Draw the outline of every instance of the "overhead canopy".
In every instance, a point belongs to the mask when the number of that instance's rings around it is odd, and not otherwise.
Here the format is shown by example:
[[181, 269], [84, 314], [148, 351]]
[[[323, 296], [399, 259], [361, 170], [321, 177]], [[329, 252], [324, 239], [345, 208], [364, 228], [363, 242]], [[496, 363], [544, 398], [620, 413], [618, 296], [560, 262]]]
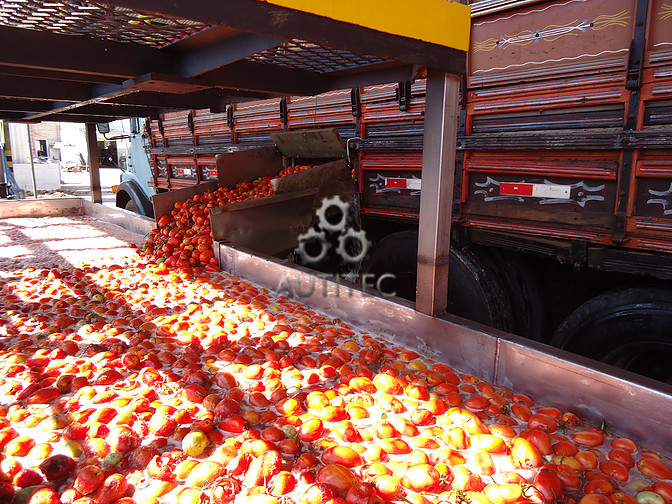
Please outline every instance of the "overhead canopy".
[[334, 0], [200, 0], [178, 1], [156, 0], [74, 1], [0, 0], [0, 118], [12, 121], [65, 121], [99, 123], [126, 117], [153, 117], [171, 109], [204, 108], [222, 112], [227, 104], [243, 100], [267, 98], [282, 95], [314, 95], [330, 90], [378, 83], [412, 80], [428, 66], [456, 74], [464, 71], [470, 19], [468, 6], [444, 0], [424, 0], [411, 8], [401, 0], [347, 1], [348, 10]]

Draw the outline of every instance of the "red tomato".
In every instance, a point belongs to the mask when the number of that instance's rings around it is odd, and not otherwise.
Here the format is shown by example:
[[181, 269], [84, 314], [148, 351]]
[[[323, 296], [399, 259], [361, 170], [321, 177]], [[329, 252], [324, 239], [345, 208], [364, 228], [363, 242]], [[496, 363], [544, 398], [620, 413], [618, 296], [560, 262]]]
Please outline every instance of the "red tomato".
[[483, 490], [483, 494], [496, 504], [514, 504], [523, 498], [523, 490], [520, 484], [489, 484]]
[[440, 485], [440, 474], [436, 468], [429, 464], [413, 464], [408, 467], [400, 476], [398, 479], [401, 486], [417, 492], [433, 491]]
[[314, 417], [303, 423], [299, 428], [298, 438], [302, 441], [307, 442], [313, 442], [322, 437], [324, 433], [324, 429], [322, 420], [316, 417]]
[[542, 494], [545, 504], [551, 504], [563, 498], [563, 485], [560, 479], [556, 473], [548, 469], [542, 469], [535, 475], [533, 482], [534, 487]]
[[400, 438], [390, 438], [382, 440], [379, 444], [380, 448], [386, 453], [392, 455], [401, 455], [411, 453], [412, 451], [411, 447], [409, 446], [407, 442]]
[[472, 396], [464, 402], [465, 406], [471, 409], [476, 410], [483, 410], [490, 406], [490, 402], [485, 398], [481, 396]]
[[628, 495], [623, 492], [613, 492], [609, 497], [613, 504], [638, 504], [638, 501], [633, 497]]
[[246, 485], [251, 486], [265, 485], [268, 482], [281, 470], [282, 459], [280, 453], [276, 450], [270, 450], [263, 453], [257, 457], [252, 459], [247, 470], [244, 481]]
[[656, 479], [672, 479], [672, 468], [660, 460], [653, 458], [643, 458], [636, 464], [639, 471], [646, 476]]
[[372, 484], [375, 488], [379, 496], [387, 500], [394, 500], [400, 493], [400, 486], [398, 481], [390, 474], [381, 474], [373, 477], [371, 481]]
[[211, 489], [210, 500], [213, 504], [227, 504], [233, 501], [241, 489], [240, 483], [234, 478], [226, 476], [217, 480], [214, 487]]
[[338, 495], [344, 497], [353, 486], [357, 483], [357, 479], [353, 472], [347, 467], [338, 463], [328, 463], [317, 473], [317, 482], [326, 485], [334, 491]]
[[475, 434], [471, 436], [471, 446], [477, 449], [488, 453], [497, 454], [502, 454], [507, 452], [508, 448], [503, 439], [492, 434]]
[[591, 494], [587, 494], [582, 497], [578, 504], [610, 504], [613, 502], [607, 496], [596, 493]]
[[580, 445], [592, 447], [596, 447], [601, 446], [604, 442], [605, 436], [602, 432], [594, 430], [588, 431], [579, 431], [572, 433], [571, 437], [574, 442]]
[[107, 477], [101, 487], [97, 490], [95, 498], [97, 503], [102, 504], [111, 504], [121, 498], [125, 493], [128, 487], [128, 483], [124, 475], [116, 473]]
[[623, 449], [619, 448], [614, 448], [608, 452], [608, 459], [616, 461], [622, 464], [629, 469], [635, 467], [635, 462], [634, 458], [631, 453]]
[[608, 481], [604, 479], [592, 479], [594, 480], [587, 481], [584, 487], [584, 493], [597, 493], [609, 496], [613, 493], [614, 489], [613, 485]]
[[470, 437], [466, 433], [462, 427], [454, 427], [447, 430], [442, 434], [441, 439], [453, 448], [457, 450], [461, 450], [466, 449], [470, 447]]
[[548, 434], [544, 431], [540, 430], [530, 430], [526, 437], [537, 449], [542, 456], [552, 455], [553, 449], [551, 439]]
[[569, 441], [564, 440], [553, 444], [552, 447], [552, 453], [556, 455], [567, 456], [574, 456], [578, 451], [578, 447], [573, 443]]
[[535, 429], [543, 431], [548, 433], [552, 433], [556, 431], [558, 427], [558, 421], [553, 417], [549, 415], [542, 413], [536, 413], [528, 418], [528, 425], [530, 429]]
[[324, 464], [339, 464], [348, 468], [355, 467], [362, 464], [362, 460], [360, 454], [350, 447], [336, 445], [338, 446], [331, 446], [324, 450], [322, 454], [321, 459]]
[[85, 465], [78, 473], [73, 485], [75, 489], [83, 495], [89, 494], [97, 490], [102, 485], [105, 480], [105, 476], [102, 470], [96, 466], [92, 465]]
[[589, 469], [596, 469], [598, 466], [598, 458], [597, 454], [592, 451], [578, 451], [574, 456], [584, 470]]
[[490, 453], [484, 452], [476, 452], [473, 456], [473, 464], [475, 468], [477, 473], [483, 475], [491, 475], [495, 474], [496, 470], [492, 457]]
[[382, 504], [382, 499], [378, 494], [375, 487], [371, 483], [363, 482], [357, 482], [350, 488], [345, 497], [346, 504]]
[[523, 403], [514, 403], [511, 407], [511, 411], [514, 416], [519, 419], [525, 422], [529, 420], [532, 415], [531, 409], [527, 404]]
[[372, 379], [373, 383], [378, 391], [389, 394], [395, 395], [401, 393], [401, 386], [395, 377], [384, 373], [379, 373]]
[[445, 414], [458, 426], [462, 427], [469, 435], [478, 434], [490, 434], [490, 430], [483, 423], [479, 417], [474, 413], [459, 407], [451, 407]]
[[394, 438], [399, 437], [399, 433], [392, 423], [386, 420], [380, 420], [374, 424], [373, 429], [373, 434], [380, 439]]
[[512, 440], [511, 451], [511, 459], [514, 466], [522, 469], [540, 467], [543, 463], [543, 458], [535, 446], [527, 439], [520, 437], [516, 437]]
[[672, 503], [672, 483], [664, 481], [656, 481], [651, 488], [654, 492], [660, 495], [665, 499], [667, 504]]
[[329, 502], [334, 498], [334, 494], [330, 486], [320, 483], [315, 483], [306, 489], [300, 500], [300, 504], [323, 504]]
[[629, 453], [633, 454], [637, 451], [637, 447], [635, 443], [631, 439], [622, 437], [621, 438], [617, 438], [611, 441], [611, 446], [614, 448], [618, 448], [623, 450]]

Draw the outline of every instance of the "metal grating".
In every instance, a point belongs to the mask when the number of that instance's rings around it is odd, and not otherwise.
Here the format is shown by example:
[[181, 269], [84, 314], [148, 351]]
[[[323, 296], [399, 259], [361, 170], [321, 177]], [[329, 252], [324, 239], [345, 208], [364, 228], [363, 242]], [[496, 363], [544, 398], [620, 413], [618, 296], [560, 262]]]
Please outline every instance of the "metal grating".
[[251, 56], [247, 59], [261, 63], [277, 65], [297, 70], [303, 70], [320, 73], [328, 73], [384, 62], [384, 59], [326, 47], [307, 41], [299, 39], [291, 39], [279, 46], [262, 51]]
[[145, 13], [141, 11], [101, 4], [95, 2], [67, 1], [13, 0], [0, 0], [0, 25], [18, 28], [53, 32], [59, 34], [81, 35], [123, 42], [132, 42], [161, 48], [210, 27], [193, 21]]

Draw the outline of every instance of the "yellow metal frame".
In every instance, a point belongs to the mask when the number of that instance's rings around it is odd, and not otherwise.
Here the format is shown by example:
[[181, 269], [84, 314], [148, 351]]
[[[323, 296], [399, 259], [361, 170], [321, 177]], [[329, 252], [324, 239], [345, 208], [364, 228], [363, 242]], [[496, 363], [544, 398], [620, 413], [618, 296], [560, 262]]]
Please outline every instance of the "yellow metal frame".
[[262, 0], [268, 3], [368, 28], [387, 33], [420, 40], [468, 52], [471, 20], [471, 10], [469, 6], [446, 0], [423, 0], [409, 4], [408, 0]]

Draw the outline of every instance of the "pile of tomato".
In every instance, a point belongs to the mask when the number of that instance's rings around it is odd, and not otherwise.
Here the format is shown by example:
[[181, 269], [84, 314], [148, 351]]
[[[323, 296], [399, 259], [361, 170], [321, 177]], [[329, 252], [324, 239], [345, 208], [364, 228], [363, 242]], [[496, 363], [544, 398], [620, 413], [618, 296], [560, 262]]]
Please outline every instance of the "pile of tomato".
[[211, 271], [218, 271], [218, 264], [213, 252], [210, 222], [210, 209], [230, 204], [269, 196], [275, 194], [270, 180], [309, 169], [312, 165], [295, 165], [283, 169], [274, 177], [264, 176], [250, 182], [246, 181], [238, 183], [233, 189], [222, 187], [183, 201], [176, 202], [171, 212], [159, 218], [156, 229], [152, 230], [144, 248], [146, 255], [154, 262], [166, 262], [166, 266], [181, 268], [201, 267]]
[[[209, 503], [305, 504], [440, 503], [463, 504], [670, 504], [672, 500], [672, 469], [666, 456], [646, 449], [627, 438], [586, 423], [574, 413], [536, 403], [532, 398], [478, 379], [325, 314], [224, 273], [195, 268], [173, 268], [138, 257], [103, 268], [27, 269], [5, 279], [0, 294], [0, 502], [63, 504], [194, 504]], [[176, 208], [178, 215], [204, 200]]]
[[234, 203], [274, 195], [271, 179], [301, 172], [312, 165], [297, 165], [285, 168], [275, 177], [264, 176], [252, 181], [241, 182], [231, 189], [224, 187], [198, 195], [184, 201], [176, 202], [171, 212], [159, 218], [156, 229], [152, 230], [144, 248], [146, 255], [154, 262], [165, 262], [168, 267], [187, 268], [200, 267], [213, 271], [218, 271], [217, 260], [214, 256], [210, 224], [210, 209]]

